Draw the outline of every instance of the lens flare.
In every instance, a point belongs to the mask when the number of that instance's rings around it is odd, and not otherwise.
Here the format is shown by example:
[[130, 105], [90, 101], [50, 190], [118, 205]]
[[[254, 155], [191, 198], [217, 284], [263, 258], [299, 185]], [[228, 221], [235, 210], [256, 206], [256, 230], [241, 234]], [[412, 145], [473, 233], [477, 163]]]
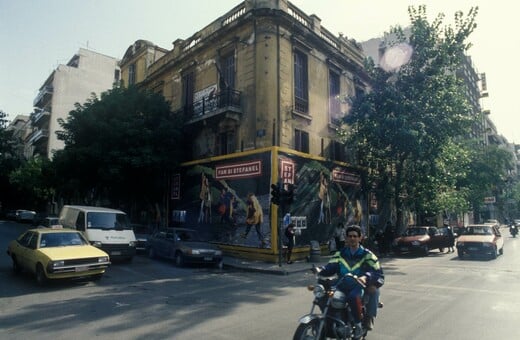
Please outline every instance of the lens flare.
[[410, 60], [413, 52], [413, 48], [409, 45], [405, 43], [400, 43], [387, 49], [381, 59], [380, 63], [380, 67], [387, 71], [387, 72], [396, 71]]

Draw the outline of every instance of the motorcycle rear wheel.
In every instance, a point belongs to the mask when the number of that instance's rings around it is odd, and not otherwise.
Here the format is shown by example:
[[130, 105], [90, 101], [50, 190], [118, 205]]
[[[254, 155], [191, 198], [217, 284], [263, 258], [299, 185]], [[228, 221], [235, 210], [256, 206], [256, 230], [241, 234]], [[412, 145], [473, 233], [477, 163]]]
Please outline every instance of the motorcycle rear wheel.
[[300, 324], [294, 333], [293, 340], [325, 340], [325, 329], [323, 329], [320, 338], [317, 338], [318, 329], [319, 331], [320, 320], [314, 319], [309, 322], [304, 324]]

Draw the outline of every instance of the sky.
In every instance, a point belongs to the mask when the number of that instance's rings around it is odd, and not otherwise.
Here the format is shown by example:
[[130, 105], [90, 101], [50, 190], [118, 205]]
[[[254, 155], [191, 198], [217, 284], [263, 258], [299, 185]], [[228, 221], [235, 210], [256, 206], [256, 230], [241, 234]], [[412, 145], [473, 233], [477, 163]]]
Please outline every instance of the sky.
[[[87, 48], [106, 55], [121, 59], [129, 46], [139, 39], [144, 39], [164, 48], [171, 49], [173, 41], [179, 38], [186, 39], [242, 2], [237, 0], [10, 0], [0, 0], [0, 109], [12, 119], [19, 114], [28, 114], [33, 111], [32, 103], [41, 85], [59, 64], [66, 64], [80, 48]], [[520, 53], [520, 21], [517, 15], [520, 5], [510, 0], [422, 0], [295, 0], [290, 1], [308, 15], [315, 14], [321, 19], [321, 25], [334, 34], [341, 33], [360, 42], [381, 36], [394, 25], [409, 26], [408, 6], [426, 5], [430, 22], [440, 13], [445, 14], [444, 23], [453, 26], [455, 11], [461, 11], [467, 15], [471, 7], [480, 7], [476, 20], [477, 27], [468, 40], [473, 45], [468, 52], [478, 73], [486, 73], [489, 97], [482, 100], [483, 109], [491, 111], [490, 117], [500, 134], [506, 137], [509, 142], [520, 143], [520, 107], [516, 105], [517, 83], [520, 79], [520, 67], [516, 67]]]

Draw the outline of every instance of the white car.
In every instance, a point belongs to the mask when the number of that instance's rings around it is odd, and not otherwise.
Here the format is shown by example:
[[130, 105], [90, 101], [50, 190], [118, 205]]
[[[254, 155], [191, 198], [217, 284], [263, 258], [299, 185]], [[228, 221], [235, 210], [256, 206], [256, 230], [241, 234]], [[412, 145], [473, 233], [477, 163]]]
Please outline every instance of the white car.
[[19, 222], [33, 222], [36, 216], [36, 212], [34, 211], [19, 209], [20, 210], [16, 210], [16, 220]]

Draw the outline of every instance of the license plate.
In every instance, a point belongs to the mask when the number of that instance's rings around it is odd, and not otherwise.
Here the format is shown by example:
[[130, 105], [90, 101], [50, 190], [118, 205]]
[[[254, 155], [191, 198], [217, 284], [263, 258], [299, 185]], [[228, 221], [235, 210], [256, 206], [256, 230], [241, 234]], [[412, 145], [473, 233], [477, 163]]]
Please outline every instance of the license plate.
[[204, 257], [204, 260], [207, 261], [212, 261], [213, 258], [211, 257]]
[[117, 256], [115, 255], [121, 255], [121, 251], [113, 251], [109, 254]]
[[88, 269], [88, 267], [76, 267], [75, 270], [75, 272], [80, 272], [87, 271]]

